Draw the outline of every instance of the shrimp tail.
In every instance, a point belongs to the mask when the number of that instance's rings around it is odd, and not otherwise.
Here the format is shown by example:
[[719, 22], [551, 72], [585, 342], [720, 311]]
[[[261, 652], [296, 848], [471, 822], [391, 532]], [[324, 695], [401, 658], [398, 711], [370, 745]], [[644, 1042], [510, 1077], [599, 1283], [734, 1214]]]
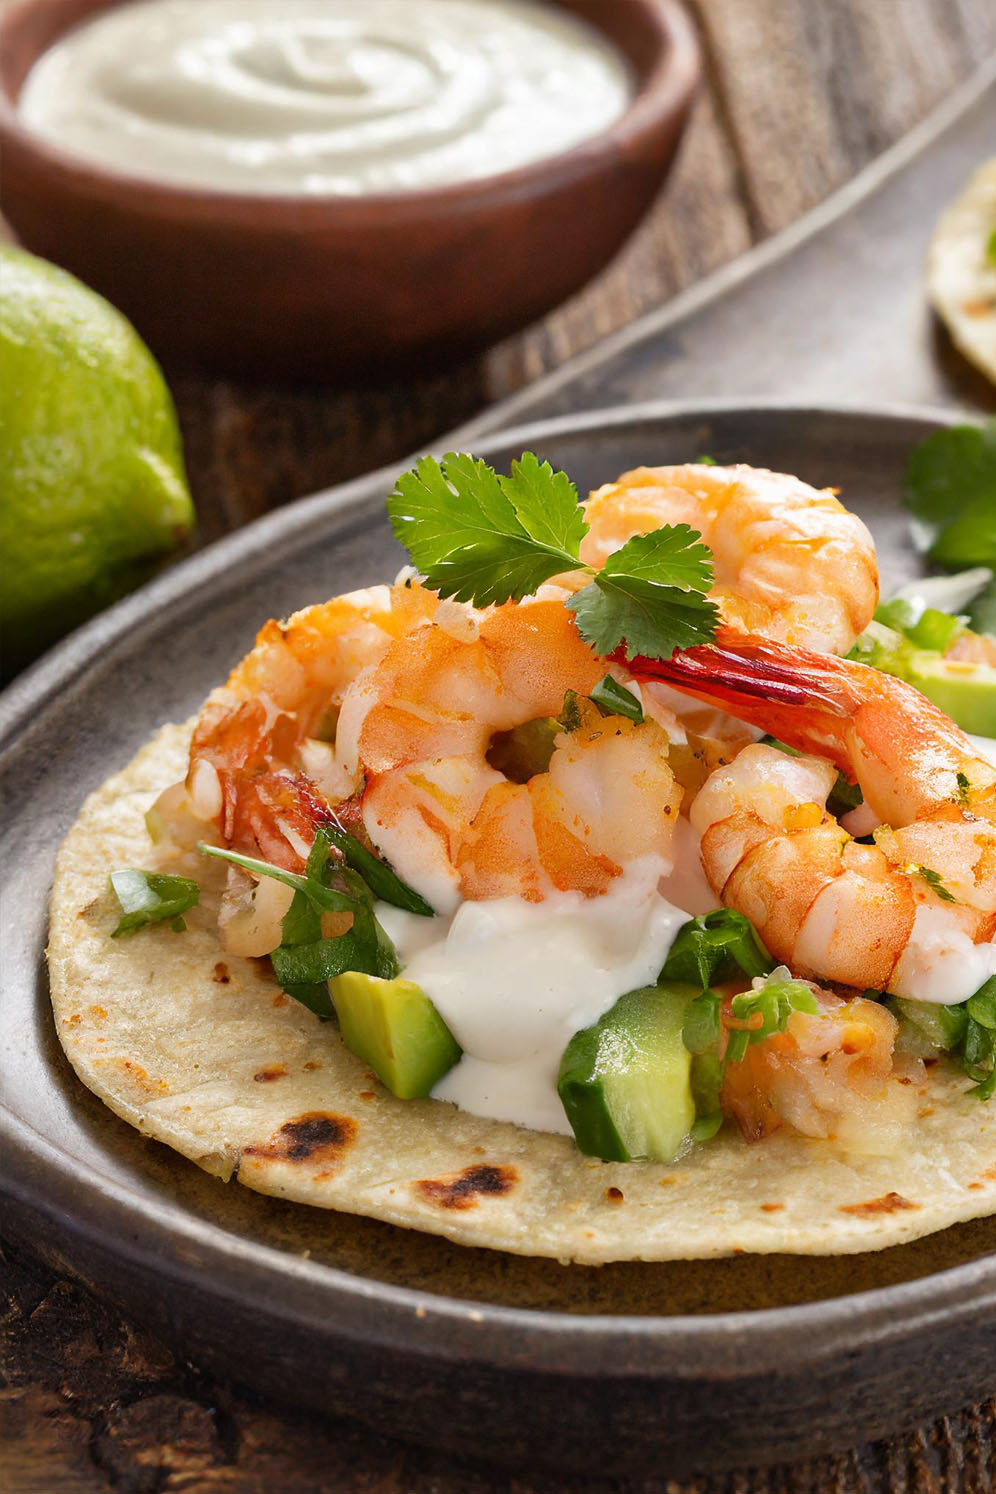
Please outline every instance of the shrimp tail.
[[890, 721], [905, 718], [916, 723], [918, 736], [969, 754], [968, 740], [948, 716], [911, 685], [854, 661], [749, 636], [738, 636], [725, 629], [715, 645], [702, 645], [676, 652], [669, 661], [637, 658], [627, 665], [637, 679], [660, 680], [764, 730], [797, 749], [827, 758], [850, 777], [854, 776], [854, 736], [867, 732], [886, 704]]
[[637, 657], [627, 665], [636, 679], [659, 680], [772, 734], [799, 750], [812, 751], [814, 723], [820, 722], [820, 753], [846, 772], [850, 767], [848, 750], [835, 724], [850, 721], [862, 702], [851, 672], [855, 668], [834, 657], [749, 636], [721, 636], [718, 644], [677, 651], [669, 661]]

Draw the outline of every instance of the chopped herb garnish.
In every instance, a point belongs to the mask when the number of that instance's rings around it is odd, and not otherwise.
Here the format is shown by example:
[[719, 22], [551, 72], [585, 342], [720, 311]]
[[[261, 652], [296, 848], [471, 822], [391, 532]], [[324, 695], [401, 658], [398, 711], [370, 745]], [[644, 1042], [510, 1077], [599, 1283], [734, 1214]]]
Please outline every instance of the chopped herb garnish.
[[996, 975], [993, 975], [964, 1005], [970, 1019], [991, 1030], [996, 1030]]
[[[689, 1133], [691, 1139], [695, 1142], [702, 1142], [712, 1139], [722, 1127], [725, 1118], [720, 1110], [712, 1112], [698, 1117], [693, 1123]], [[693, 1086], [693, 1099], [694, 1095], [694, 1084]]]
[[572, 734], [580, 729], [582, 722], [582, 698], [574, 690], [567, 690], [565, 694], [561, 711], [558, 721], [561, 728], [565, 733]]
[[735, 1020], [744, 1024], [730, 1032], [726, 1056], [726, 1062], [740, 1062], [746, 1054], [749, 1045], [762, 1042], [776, 1032], [784, 1032], [794, 1011], [814, 1015], [819, 1012], [819, 1005], [811, 988], [805, 982], [790, 980], [769, 983], [755, 990], [734, 996], [731, 1003], [731, 1015]]
[[896, 997], [888, 998], [887, 1006], [906, 1024], [905, 1030], [927, 1045], [927, 1050], [941, 1051], [960, 1061], [964, 1070], [975, 1083], [969, 1093], [983, 1101], [988, 1101], [996, 1092], [996, 974], [988, 979], [973, 996], [958, 1004], [944, 1005]]
[[690, 1003], [686, 1013], [682, 1031], [683, 1042], [687, 1050], [694, 1055], [702, 1055], [717, 1045], [721, 1035], [721, 999], [715, 991], [707, 988], [701, 995]]
[[[860, 785], [850, 782], [842, 772], [838, 772], [835, 783], [828, 797], [826, 806], [829, 814], [838, 820], [864, 802]], [[801, 756], [803, 752], [766, 733], [759, 739], [761, 744], [770, 746], [791, 756]]]
[[720, 1096], [726, 1059], [718, 1058], [723, 1029], [721, 1018], [722, 998], [712, 987], [713, 982], [729, 979], [741, 973], [753, 978], [769, 973], [774, 963], [746, 916], [732, 910], [720, 908], [686, 922], [676, 936], [660, 978], [700, 986], [702, 993], [688, 1004], [682, 1029], [682, 1041], [692, 1056], [690, 1079], [697, 1118], [691, 1134], [695, 1141], [704, 1141], [715, 1135], [723, 1123]]
[[975, 596], [968, 605], [967, 615], [971, 629], [981, 634], [996, 635], [996, 577], [993, 577]]
[[197, 905], [199, 900], [199, 886], [194, 880], [180, 876], [128, 868], [111, 872], [108, 883], [124, 914], [110, 936], [116, 938], [126, 936], [154, 923], [169, 921], [176, 932], [184, 931], [186, 924], [180, 915]]
[[347, 866], [358, 872], [373, 894], [382, 901], [420, 916], [435, 917], [435, 911], [424, 897], [398, 877], [391, 867], [373, 853], [337, 822], [323, 829], [333, 846], [342, 854]]
[[768, 974], [775, 964], [746, 916], [731, 909], [719, 908], [688, 921], [679, 929], [661, 974], [661, 978], [699, 985], [705, 990], [718, 982], [742, 973], [752, 978]]
[[629, 690], [618, 682], [610, 675], [606, 675], [594, 686], [590, 698], [604, 713], [622, 716], [637, 723], [642, 723], [644, 719], [643, 708], [638, 698]]
[[356, 905], [354, 898], [326, 886], [318, 879], [307, 874], [293, 873], [270, 863], [221, 847], [200, 842], [197, 849], [203, 854], [228, 861], [259, 876], [272, 878], [304, 894], [314, 907], [320, 911], [340, 912], [353, 911]]
[[964, 773], [960, 771], [956, 774], [957, 796], [957, 802], [961, 804], [967, 804], [970, 790], [970, 781]]
[[996, 227], [991, 232], [987, 241], [986, 248], [986, 257], [991, 264], [996, 266]]
[[592, 580], [568, 600], [583, 638], [603, 656], [622, 648], [627, 658], [639, 654], [667, 660], [677, 649], [713, 641], [718, 620], [718, 608], [705, 597], [713, 582], [711, 555], [698, 533], [683, 523], [631, 538], [597, 570], [580, 562], [580, 544], [588, 529], [571, 479], [528, 452], [512, 464], [509, 476], [497, 474], [481, 460], [453, 452], [439, 460], [426, 456], [399, 478], [386, 504], [393, 529], [430, 586], [442, 595], [481, 606], [522, 599], [560, 571], [584, 571]]
[[906, 473], [907, 505], [914, 517], [926, 525], [932, 536], [928, 558], [946, 569], [957, 570], [963, 567], [996, 566], [996, 420], [981, 426], [959, 425], [935, 432], [912, 450]]
[[843, 772], [839, 772], [827, 800], [827, 812], [838, 820], [864, 803], [862, 790], [857, 783], [851, 783]]
[[[409, 893], [409, 911], [418, 912], [410, 903], [418, 896], [341, 827], [323, 827], [318, 830], [303, 874], [291, 873], [266, 862], [217, 847], [201, 844], [201, 851], [232, 862], [259, 876], [268, 876], [293, 888], [296, 895], [283, 919], [281, 944], [269, 954], [275, 975], [286, 993], [326, 1021], [336, 1017], [326, 982], [350, 970], [390, 980], [399, 974], [400, 964], [395, 947], [373, 912], [375, 895], [383, 897], [382, 887], [390, 888], [392, 900]], [[322, 935], [322, 916], [327, 913], [350, 913], [353, 923], [342, 933], [329, 937]], [[345, 863], [352, 855], [366, 868], [376, 862], [376, 888], [354, 867]], [[333, 847], [345, 857], [344, 862], [330, 860]], [[340, 888], [328, 885], [332, 875], [340, 882]], [[387, 880], [379, 872], [390, 873]]]
[[996, 975], [994, 975], [964, 1004], [967, 1020], [962, 1049], [962, 1059], [966, 1074], [976, 1082], [970, 1093], [982, 1101], [989, 1101], [996, 1092]]
[[940, 874], [935, 870], [913, 863], [901, 868], [907, 876], [917, 876], [922, 879], [938, 898], [946, 902], [957, 902], [956, 898], [946, 887]]
[[710, 455], [707, 454], [703, 454], [698, 456], [695, 460], [696, 465], [714, 466], [717, 465], [716, 459]]

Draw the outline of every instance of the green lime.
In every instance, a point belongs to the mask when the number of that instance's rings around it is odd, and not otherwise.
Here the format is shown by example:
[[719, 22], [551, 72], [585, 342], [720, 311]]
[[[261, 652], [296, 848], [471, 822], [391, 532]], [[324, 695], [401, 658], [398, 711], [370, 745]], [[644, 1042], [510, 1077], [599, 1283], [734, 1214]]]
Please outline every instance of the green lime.
[[194, 519], [174, 405], [157, 364], [129, 322], [106, 301], [63, 270], [11, 246], [0, 243], [0, 549], [3, 571], [0, 614], [5, 671], [19, 668], [60, 636], [144, 580], [159, 557], [189, 531]]

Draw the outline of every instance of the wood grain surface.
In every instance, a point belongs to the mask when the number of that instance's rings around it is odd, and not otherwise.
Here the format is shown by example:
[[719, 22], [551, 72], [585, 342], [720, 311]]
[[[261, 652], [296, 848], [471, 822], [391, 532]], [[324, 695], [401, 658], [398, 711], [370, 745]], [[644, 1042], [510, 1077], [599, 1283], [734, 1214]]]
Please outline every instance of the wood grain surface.
[[[374, 389], [356, 387], [344, 347], [340, 388], [281, 391], [184, 376], [173, 377], [200, 514], [199, 541], [206, 542], [282, 503], [403, 455], [653, 307], [812, 207], [908, 129], [996, 47], [996, 0], [692, 0], [708, 67], [704, 86], [672, 180], [647, 221], [613, 266], [573, 302], [476, 363]], [[335, 1491], [387, 1494], [487, 1494], [507, 1488], [522, 1494], [593, 1494], [617, 1486], [610, 1477], [560, 1484], [408, 1448], [330, 1418], [320, 1423], [296, 1418], [208, 1380], [77, 1285], [9, 1248], [3, 1255], [3, 1383], [0, 1389], [0, 1488], [25, 1494], [114, 1488], [132, 1494], [160, 1491]], [[834, 1457], [782, 1469], [674, 1484], [665, 1468], [638, 1488], [675, 1494], [851, 1494], [993, 1491], [996, 1486], [996, 1400], [952, 1418]]]

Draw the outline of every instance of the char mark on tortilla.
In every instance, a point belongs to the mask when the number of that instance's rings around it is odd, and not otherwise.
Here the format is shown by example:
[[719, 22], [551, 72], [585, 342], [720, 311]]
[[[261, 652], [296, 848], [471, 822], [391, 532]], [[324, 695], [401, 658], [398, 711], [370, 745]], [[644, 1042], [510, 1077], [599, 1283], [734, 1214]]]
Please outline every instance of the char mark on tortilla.
[[415, 1185], [420, 1194], [427, 1200], [444, 1209], [465, 1210], [476, 1206], [479, 1195], [501, 1196], [510, 1192], [518, 1180], [518, 1173], [514, 1167], [505, 1165], [479, 1164], [465, 1169], [460, 1173], [448, 1178], [420, 1180]]

